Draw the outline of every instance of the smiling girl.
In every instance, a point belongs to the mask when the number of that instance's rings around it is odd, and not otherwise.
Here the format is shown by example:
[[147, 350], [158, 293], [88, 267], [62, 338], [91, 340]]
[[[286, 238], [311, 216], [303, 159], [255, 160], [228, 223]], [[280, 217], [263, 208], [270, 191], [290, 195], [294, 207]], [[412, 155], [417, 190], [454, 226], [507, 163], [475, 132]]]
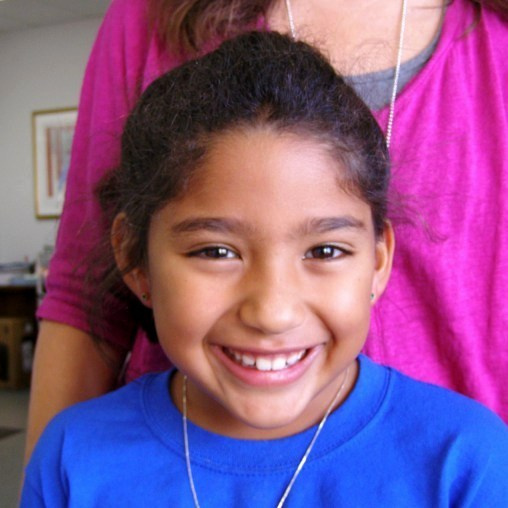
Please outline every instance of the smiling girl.
[[128, 120], [123, 137], [121, 165], [101, 187], [101, 200], [111, 223], [115, 268], [104, 280], [114, 275], [124, 284], [126, 304], [136, 311], [175, 367], [168, 372], [146, 376], [109, 395], [76, 406], [58, 416], [46, 430], [27, 469], [22, 506], [269, 506], [503, 506], [508, 496], [508, 430], [498, 418], [477, 403], [443, 389], [415, 381], [391, 369], [374, 364], [360, 353], [367, 336], [371, 311], [388, 283], [394, 249], [393, 231], [386, 217], [389, 164], [382, 132], [364, 104], [315, 50], [275, 33], [251, 33], [225, 43], [217, 50], [166, 74], [149, 87]]

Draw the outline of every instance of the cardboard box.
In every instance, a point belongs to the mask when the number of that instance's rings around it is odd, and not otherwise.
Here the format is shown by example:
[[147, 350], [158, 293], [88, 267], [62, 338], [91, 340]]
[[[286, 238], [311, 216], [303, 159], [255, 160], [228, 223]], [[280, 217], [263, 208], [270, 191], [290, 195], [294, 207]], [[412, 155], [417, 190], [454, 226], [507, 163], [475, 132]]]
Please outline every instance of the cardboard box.
[[30, 318], [0, 318], [0, 388], [24, 388], [29, 386], [31, 373], [34, 339], [34, 320]]

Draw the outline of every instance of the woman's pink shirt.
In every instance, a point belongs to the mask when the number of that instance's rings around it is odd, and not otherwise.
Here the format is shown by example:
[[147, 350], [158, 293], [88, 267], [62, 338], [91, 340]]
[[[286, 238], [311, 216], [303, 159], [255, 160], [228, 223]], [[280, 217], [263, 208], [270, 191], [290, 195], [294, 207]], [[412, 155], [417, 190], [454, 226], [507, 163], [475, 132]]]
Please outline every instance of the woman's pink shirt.
[[[393, 273], [388, 289], [375, 309], [370, 335], [364, 351], [375, 360], [395, 367], [416, 378], [446, 386], [478, 399], [508, 420], [508, 390], [504, 389], [508, 370], [508, 304], [504, 301], [508, 291], [508, 23], [495, 13], [484, 9], [476, 22], [477, 9], [469, 0], [455, 0], [447, 9], [440, 40], [432, 58], [397, 98], [391, 153], [393, 165], [392, 187], [394, 199], [392, 212], [398, 238]], [[64, 211], [47, 284], [48, 293], [38, 311], [38, 317], [65, 323], [83, 330], [89, 330], [87, 313], [94, 301], [94, 292], [82, 288], [90, 252], [103, 233], [99, 210], [91, 191], [104, 174], [119, 163], [121, 130], [127, 116], [143, 89], [164, 72], [182, 63], [183, 59], [167, 53], [148, 29], [146, 0], [114, 0], [105, 18], [90, 57], [84, 81]], [[131, 316], [120, 304], [111, 304], [104, 322], [104, 337], [125, 351], [133, 350], [126, 377], [129, 381], [145, 372], [166, 368], [169, 364], [158, 345], [152, 345], [138, 332]], [[375, 113], [381, 126], [387, 126], [387, 109]]]

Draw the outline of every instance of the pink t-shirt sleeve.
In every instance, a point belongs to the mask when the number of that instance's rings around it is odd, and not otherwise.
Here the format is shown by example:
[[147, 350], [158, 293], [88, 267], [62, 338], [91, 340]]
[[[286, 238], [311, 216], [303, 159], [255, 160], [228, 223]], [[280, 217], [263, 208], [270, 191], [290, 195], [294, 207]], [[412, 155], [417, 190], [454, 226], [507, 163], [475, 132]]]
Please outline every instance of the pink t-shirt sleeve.
[[[88, 287], [84, 283], [91, 257], [105, 232], [100, 220], [100, 211], [94, 195], [94, 188], [103, 175], [118, 164], [120, 153], [120, 137], [126, 117], [138, 98], [147, 79], [147, 65], [150, 44], [146, 11], [146, 2], [142, 0], [113, 0], [101, 26], [88, 63], [82, 87], [78, 118], [67, 185], [65, 205], [59, 228], [55, 253], [51, 262], [47, 284], [47, 294], [38, 311], [38, 317], [64, 323], [85, 331], [89, 331], [88, 312], [96, 297], [93, 283]], [[134, 331], [134, 324], [118, 301], [113, 301], [108, 307], [102, 327], [105, 338], [123, 348], [129, 348]]]

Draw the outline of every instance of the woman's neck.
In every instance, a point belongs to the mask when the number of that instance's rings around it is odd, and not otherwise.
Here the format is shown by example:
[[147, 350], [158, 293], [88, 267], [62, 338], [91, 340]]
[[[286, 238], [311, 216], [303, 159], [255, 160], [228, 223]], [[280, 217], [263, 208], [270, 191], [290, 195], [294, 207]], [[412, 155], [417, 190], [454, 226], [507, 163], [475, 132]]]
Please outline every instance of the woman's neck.
[[[331, 60], [336, 69], [346, 75], [356, 75], [390, 68], [395, 65], [402, 7], [402, 0], [291, 0], [296, 31], [299, 38], [318, 46]], [[427, 47], [439, 29], [443, 11], [444, 0], [408, 0], [408, 7], [403, 57], [403, 62], [411, 59]], [[284, 0], [276, 2], [267, 17], [269, 27], [280, 32], [289, 32], [288, 17]]]

